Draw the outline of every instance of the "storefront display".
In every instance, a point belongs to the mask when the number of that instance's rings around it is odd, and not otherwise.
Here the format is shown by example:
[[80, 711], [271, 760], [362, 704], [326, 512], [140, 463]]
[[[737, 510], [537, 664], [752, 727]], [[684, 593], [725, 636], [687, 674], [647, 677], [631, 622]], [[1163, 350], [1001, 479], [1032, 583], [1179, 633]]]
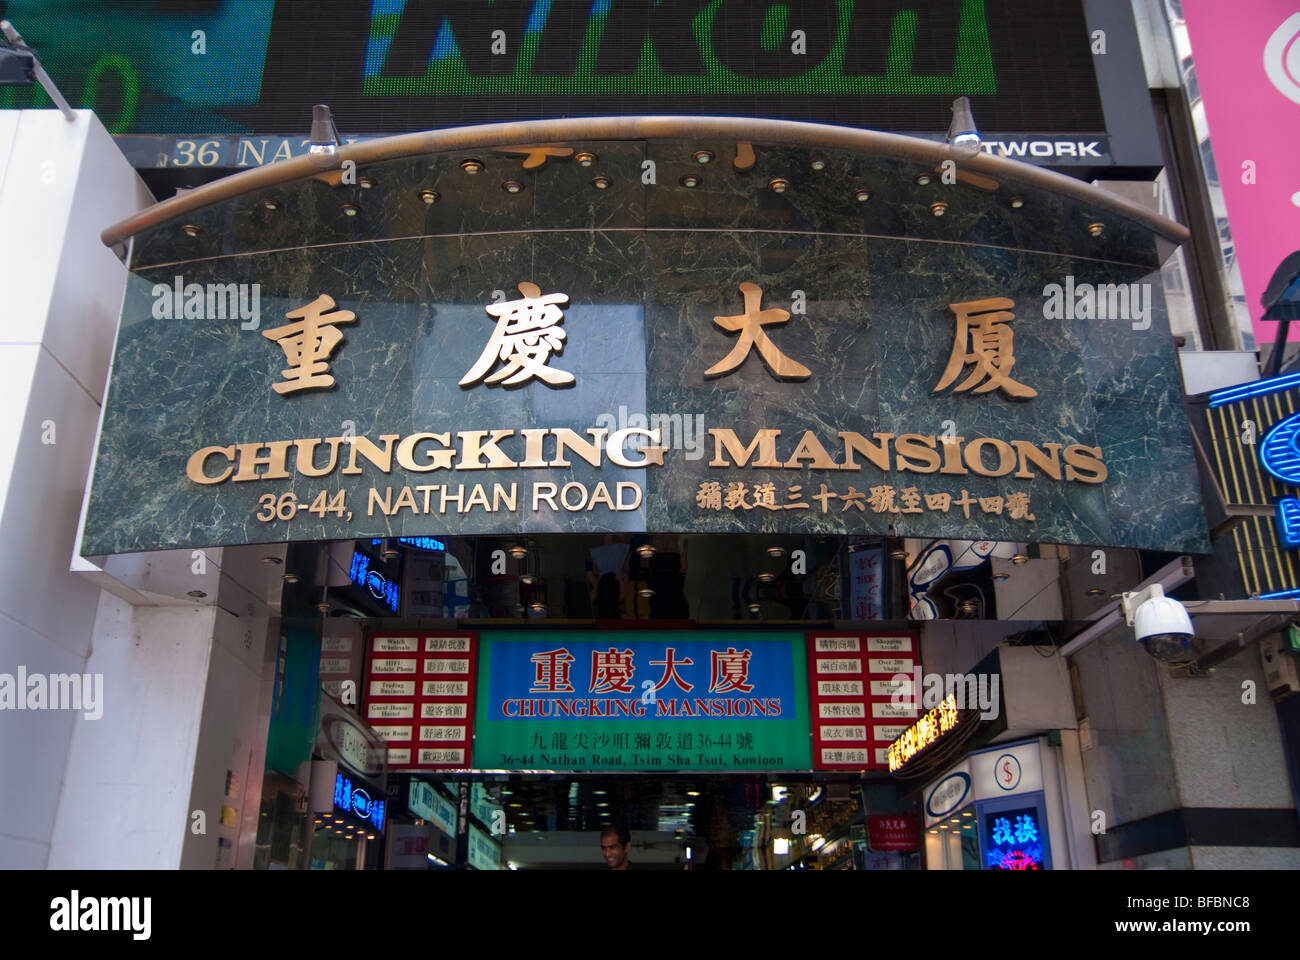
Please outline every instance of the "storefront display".
[[1046, 773], [1046, 767], [1054, 771], [1058, 759], [1044, 737], [1029, 741], [989, 747], [976, 751], [923, 789], [926, 864], [928, 869], [1035, 870], [1061, 868], [1070, 863], [1060, 835], [1065, 822], [1059, 786]]

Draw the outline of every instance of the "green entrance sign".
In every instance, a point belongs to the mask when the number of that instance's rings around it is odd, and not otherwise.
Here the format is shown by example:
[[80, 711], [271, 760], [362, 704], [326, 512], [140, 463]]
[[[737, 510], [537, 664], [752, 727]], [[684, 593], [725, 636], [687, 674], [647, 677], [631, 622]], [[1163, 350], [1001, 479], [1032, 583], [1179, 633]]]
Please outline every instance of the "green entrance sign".
[[811, 768], [804, 640], [800, 633], [688, 632], [528, 632], [500, 632], [481, 637], [474, 763], [478, 769], [590, 771], [757, 770], [799, 770]]

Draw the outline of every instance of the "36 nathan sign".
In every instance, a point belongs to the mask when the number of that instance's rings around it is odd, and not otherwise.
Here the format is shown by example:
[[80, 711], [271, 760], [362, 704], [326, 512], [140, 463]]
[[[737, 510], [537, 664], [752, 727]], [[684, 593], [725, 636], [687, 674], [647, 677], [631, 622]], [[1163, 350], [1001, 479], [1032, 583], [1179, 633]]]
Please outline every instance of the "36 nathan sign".
[[476, 721], [475, 767], [481, 769], [609, 770], [806, 770], [810, 765], [803, 637], [799, 634], [621, 632], [605, 633], [534, 632], [481, 634], [482, 664]]

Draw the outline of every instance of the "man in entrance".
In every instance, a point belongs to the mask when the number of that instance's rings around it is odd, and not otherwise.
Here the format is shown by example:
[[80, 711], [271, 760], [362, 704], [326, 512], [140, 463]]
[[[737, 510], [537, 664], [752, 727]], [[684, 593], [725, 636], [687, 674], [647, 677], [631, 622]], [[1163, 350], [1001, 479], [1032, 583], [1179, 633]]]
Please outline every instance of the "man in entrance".
[[613, 870], [626, 870], [630, 869], [628, 854], [630, 847], [630, 834], [627, 828], [623, 826], [608, 826], [601, 832], [600, 839], [602, 854], [609, 868]]

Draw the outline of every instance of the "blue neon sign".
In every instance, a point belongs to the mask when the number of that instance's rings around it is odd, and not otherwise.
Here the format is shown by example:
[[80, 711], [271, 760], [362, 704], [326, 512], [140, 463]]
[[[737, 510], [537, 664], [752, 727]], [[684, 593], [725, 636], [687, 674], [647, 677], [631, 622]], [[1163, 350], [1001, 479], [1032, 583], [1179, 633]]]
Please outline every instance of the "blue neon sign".
[[[1293, 414], [1274, 425], [1259, 444], [1258, 455], [1261, 466], [1276, 479], [1291, 486], [1300, 486], [1300, 414]], [[1213, 407], [1300, 387], [1300, 372], [1250, 383], [1216, 392], [1210, 395], [1210, 406]], [[1300, 502], [1294, 497], [1285, 497], [1276, 506], [1275, 519], [1280, 541], [1288, 549], [1300, 549]]]
[[359, 587], [363, 587], [376, 599], [385, 603], [392, 612], [396, 613], [400, 605], [399, 589], [395, 582], [387, 579], [378, 570], [371, 568], [371, 558], [359, 552], [354, 552], [349, 571], [350, 580]]
[[1035, 807], [987, 813], [984, 818], [984, 843], [986, 868], [997, 870], [1044, 870], [1044, 850], [1037, 819], [1039, 810]]
[[1229, 403], [1286, 390], [1300, 385], [1300, 373], [1293, 373], [1265, 380], [1252, 382], [1210, 393], [1209, 406], [1213, 408]]
[[334, 807], [344, 812], [351, 813], [372, 825], [376, 831], [382, 832], [385, 814], [386, 801], [372, 799], [364, 789], [353, 786], [350, 779], [339, 773], [336, 777], [334, 800]]
[[1276, 521], [1280, 539], [1285, 547], [1292, 549], [1300, 548], [1300, 501], [1293, 497], [1286, 497], [1277, 504]]
[[1293, 414], [1275, 425], [1260, 443], [1259, 456], [1261, 463], [1268, 472], [1285, 483], [1300, 486], [1300, 448], [1297, 444], [1297, 438], [1300, 434], [1300, 414]]
[[[445, 551], [445, 544], [436, 538], [426, 537], [405, 537], [398, 538], [398, 542], [421, 549], [432, 551]], [[371, 539], [371, 546], [378, 546], [384, 542], [380, 539]]]

